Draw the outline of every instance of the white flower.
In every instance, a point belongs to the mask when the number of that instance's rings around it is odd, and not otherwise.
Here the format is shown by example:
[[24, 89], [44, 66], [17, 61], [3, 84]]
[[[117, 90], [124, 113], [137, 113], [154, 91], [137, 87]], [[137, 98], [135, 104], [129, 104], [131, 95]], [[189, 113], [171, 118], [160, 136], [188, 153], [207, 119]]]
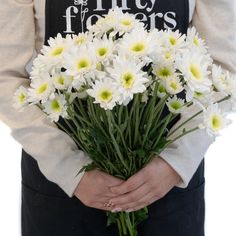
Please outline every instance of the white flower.
[[[165, 86], [164, 87], [164, 83], [165, 82], [161, 81], [158, 86], [157, 91], [157, 96], [160, 98], [164, 98], [162, 97], [166, 96], [167, 92]], [[153, 90], [155, 87], [155, 83], [153, 86]]]
[[205, 110], [204, 111], [203, 115], [204, 117], [203, 122], [204, 123], [199, 125], [199, 128], [204, 129], [206, 129], [207, 133], [212, 136], [217, 135], [219, 134], [220, 130], [221, 130], [226, 127], [231, 123], [229, 119], [227, 119], [225, 114], [222, 113], [218, 106], [218, 104], [212, 104]]
[[53, 83], [56, 89], [61, 90], [68, 90], [70, 88], [73, 81], [73, 77], [71, 76], [66, 75], [66, 74], [62, 72], [60, 73], [56, 73], [52, 75], [52, 77]]
[[88, 30], [87, 32], [83, 32], [78, 34], [79, 35], [72, 35], [72, 41], [76, 47], [77, 46], [85, 45], [90, 42], [91, 42], [92, 38], [92, 36]]
[[48, 68], [53, 69], [53, 67], [59, 68], [62, 67], [63, 61], [63, 56], [70, 44], [71, 39], [69, 35], [68, 34], [67, 38], [63, 38], [61, 34], [59, 34], [54, 38], [50, 38], [48, 41], [49, 46], [46, 46], [44, 45], [41, 51], [42, 55], [43, 54], [48, 65]]
[[180, 80], [177, 76], [172, 76], [174, 77], [167, 77], [165, 81], [164, 79], [164, 84], [167, 92], [172, 95], [178, 94], [179, 93], [183, 91], [183, 89], [184, 89]]
[[223, 69], [219, 66], [213, 65], [212, 70], [212, 74], [213, 84], [217, 90], [224, 93], [229, 94], [231, 90], [232, 84], [230, 80], [230, 76], [228, 72], [221, 70]]
[[192, 27], [188, 29], [187, 33], [186, 42], [187, 46], [192, 48], [193, 50], [197, 50], [202, 53], [207, 53], [208, 50], [206, 44], [204, 40], [200, 38], [198, 32], [197, 32], [195, 27]]
[[107, 68], [107, 70], [110, 74], [110, 77], [113, 78], [116, 84], [122, 99], [120, 101], [120, 105], [122, 102], [122, 104], [126, 105], [130, 102], [129, 101], [133, 99], [133, 95], [139, 93], [143, 93], [146, 89], [146, 85], [144, 84], [150, 81], [147, 77], [146, 73], [144, 73], [141, 69], [142, 67], [142, 63], [141, 65], [134, 62], [122, 59], [118, 57], [113, 61], [113, 67], [111, 68]]
[[28, 100], [27, 102], [28, 96], [27, 90], [24, 86], [20, 86], [16, 91], [13, 98], [14, 102], [13, 107], [17, 109], [19, 109], [19, 111], [22, 111], [28, 104]]
[[95, 99], [94, 103], [99, 104], [100, 104], [100, 106], [106, 110], [112, 110], [119, 100], [119, 94], [117, 90], [117, 89], [112, 82], [113, 81], [106, 81], [108, 80], [102, 81], [96, 80], [92, 87], [92, 88], [87, 90], [88, 95], [94, 98], [96, 98]]
[[138, 58], [142, 60], [145, 64], [150, 62], [151, 61], [149, 57], [154, 47], [154, 43], [148, 32], [143, 29], [138, 29], [140, 30], [134, 30], [130, 33], [125, 35], [121, 41], [120, 41], [118, 49], [120, 55], [125, 55], [126, 57], [133, 58]]
[[163, 43], [163, 47], [169, 49], [176, 51], [178, 51], [182, 49], [184, 47], [185, 43], [185, 38], [186, 36], [181, 34], [179, 31], [180, 30], [174, 31], [172, 31], [169, 29], [163, 32], [162, 33]]
[[41, 102], [43, 103], [47, 101], [49, 97], [54, 91], [55, 89], [53, 85], [52, 80], [49, 74], [46, 74], [41, 77], [42, 78], [32, 79], [30, 86], [30, 87], [28, 90], [28, 101], [33, 103], [35, 104]]
[[166, 103], [167, 107], [169, 108], [170, 112], [176, 114], [181, 113], [181, 112], [183, 109], [183, 107], [185, 103], [183, 99], [177, 98], [176, 94], [174, 97], [168, 99]]
[[157, 63], [159, 64], [154, 64], [152, 65], [153, 71], [152, 71], [155, 76], [160, 79], [165, 80], [167, 78], [174, 77], [176, 76], [175, 71], [175, 69], [173, 63]]
[[176, 61], [176, 68], [181, 71], [187, 84], [191, 89], [195, 91], [202, 92], [202, 93], [211, 91], [212, 86], [212, 82], [209, 78], [210, 71], [208, 70], [211, 65], [209, 62], [208, 58], [204, 57], [205, 56], [199, 53], [195, 53], [191, 51], [186, 51], [182, 56], [177, 58]]
[[105, 36], [101, 39], [94, 38], [96, 39], [94, 39], [92, 44], [91, 45], [92, 51], [93, 49], [95, 53], [97, 58], [98, 62], [105, 62], [109, 59], [110, 59], [113, 54], [115, 44], [114, 43], [111, 38], [109, 38], [106, 36]]
[[56, 122], [58, 121], [60, 116], [64, 118], [67, 118], [68, 114], [67, 113], [67, 106], [65, 98], [65, 96], [61, 94], [60, 95], [56, 94], [52, 97], [55, 97], [50, 99], [44, 104], [44, 112], [47, 113], [51, 120]]
[[48, 65], [48, 59], [44, 56], [40, 54], [34, 59], [33, 63], [32, 70], [30, 73], [31, 78], [36, 78], [41, 77], [42, 74], [49, 73], [51, 69], [51, 65]]
[[72, 50], [68, 51], [64, 56], [65, 60], [64, 68], [65, 66], [66, 71], [65, 73], [70, 76], [74, 77], [73, 84], [72, 82], [73, 87], [77, 89], [78, 88], [82, 85], [85, 84], [87, 76], [88, 77], [94, 77], [94, 72], [96, 68], [97, 62], [96, 57], [94, 51], [91, 47], [89, 49], [87, 46], [83, 45], [82, 46], [72, 51]]

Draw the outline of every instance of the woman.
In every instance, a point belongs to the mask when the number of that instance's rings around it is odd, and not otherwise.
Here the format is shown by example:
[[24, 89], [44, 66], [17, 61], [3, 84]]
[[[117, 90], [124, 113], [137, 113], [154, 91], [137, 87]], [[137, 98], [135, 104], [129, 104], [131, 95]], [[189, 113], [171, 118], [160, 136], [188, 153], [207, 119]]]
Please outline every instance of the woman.
[[[73, 141], [49, 121], [37, 107], [28, 108], [25, 112], [19, 113], [12, 108], [12, 102], [11, 98], [15, 90], [19, 85], [28, 83], [28, 75], [25, 70], [26, 65], [32, 57], [35, 49], [39, 51], [44, 41], [60, 32], [64, 34], [81, 32], [87, 25], [93, 23], [101, 15], [106, 13], [108, 9], [117, 5], [125, 11], [133, 13], [149, 28], [157, 27], [161, 29], [165, 28], [178, 29], [184, 33], [191, 21], [206, 40], [214, 59], [232, 72], [236, 73], [236, 37], [235, 0], [196, 0], [157, 0], [119, 0], [45, 0], [6, 0], [1, 4], [0, 21], [0, 44], [1, 50], [0, 59], [1, 63], [0, 70], [1, 91], [0, 96], [0, 118], [11, 127], [13, 137], [23, 146], [22, 159], [22, 236], [47, 236], [58, 235], [75, 236], [80, 235], [87, 236], [103, 236], [118, 235], [114, 226], [106, 228], [106, 216], [102, 210], [120, 211], [125, 210], [132, 211], [149, 205], [150, 217], [139, 228], [140, 236], [164, 236], [168, 235], [179, 236], [204, 236], [204, 166], [203, 157], [207, 149], [213, 140], [200, 131], [183, 138], [161, 153], [161, 157], [155, 158], [149, 165], [125, 182], [96, 170], [76, 175], [80, 167], [90, 162], [90, 158], [77, 149]], [[216, 17], [220, 17], [219, 21], [215, 22]], [[223, 9], [227, 16], [222, 15]]]

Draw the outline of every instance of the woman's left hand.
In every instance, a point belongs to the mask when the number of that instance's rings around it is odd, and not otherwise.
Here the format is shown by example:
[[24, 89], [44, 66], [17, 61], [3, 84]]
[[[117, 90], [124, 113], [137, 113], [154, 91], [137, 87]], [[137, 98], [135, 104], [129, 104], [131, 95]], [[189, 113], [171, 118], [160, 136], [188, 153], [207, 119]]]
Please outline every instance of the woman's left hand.
[[120, 196], [110, 199], [110, 201], [114, 206], [112, 212], [125, 211], [129, 212], [138, 210], [147, 206], [160, 199], [166, 195], [171, 189], [181, 181], [181, 178], [173, 168], [165, 161], [162, 158], [156, 157], [145, 167], [131, 177], [125, 182], [119, 186], [111, 187], [111, 191], [116, 194], [120, 195]]

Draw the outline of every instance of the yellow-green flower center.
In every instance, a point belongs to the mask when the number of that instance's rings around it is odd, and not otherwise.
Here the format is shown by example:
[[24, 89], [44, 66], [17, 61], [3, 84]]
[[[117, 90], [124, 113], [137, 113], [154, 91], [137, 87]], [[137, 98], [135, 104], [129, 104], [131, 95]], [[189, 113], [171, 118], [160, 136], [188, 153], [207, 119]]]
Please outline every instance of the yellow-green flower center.
[[196, 80], [201, 80], [202, 76], [201, 71], [199, 67], [200, 66], [194, 65], [196, 64], [191, 64], [189, 70], [190, 68], [190, 71], [193, 76]]
[[91, 62], [86, 58], [82, 58], [84, 59], [80, 59], [77, 63], [77, 67], [78, 71], [79, 71], [89, 68], [91, 66]]
[[156, 75], [160, 78], [166, 78], [172, 75], [173, 74], [171, 70], [169, 68], [165, 67], [161, 68], [161, 69], [157, 71]]
[[86, 42], [86, 38], [84, 36], [80, 36], [76, 38], [75, 43], [78, 45], [80, 45]]
[[196, 37], [193, 39], [193, 43], [197, 46], [199, 46], [199, 44], [200, 44], [198, 39]]
[[19, 98], [18, 96], [20, 103], [26, 102], [25, 101], [26, 97], [24, 93], [19, 94]]
[[122, 84], [124, 88], [131, 88], [134, 82], [135, 78], [135, 76], [130, 72], [126, 72], [128, 73], [124, 73], [122, 76]]
[[178, 87], [177, 83], [173, 82], [172, 83], [171, 81], [170, 86], [174, 91], [178, 89]]
[[48, 85], [49, 84], [45, 83], [43, 84], [40, 86], [39, 86], [37, 90], [38, 94], [42, 94], [47, 90], [48, 86]]
[[53, 111], [60, 112], [61, 111], [61, 107], [59, 102], [55, 99], [51, 101], [51, 108]]
[[165, 57], [167, 60], [171, 58], [171, 53], [170, 52], [166, 52], [165, 55]]
[[57, 78], [57, 83], [61, 85], [64, 85], [65, 83], [65, 78], [62, 76], [61, 76]]
[[175, 110], [179, 110], [182, 106], [182, 104], [177, 101], [173, 101], [171, 104], [171, 107]]
[[54, 49], [51, 54], [53, 56], [60, 56], [64, 50], [64, 47], [58, 47]]
[[102, 102], [110, 102], [112, 98], [112, 91], [111, 91], [108, 89], [104, 89], [100, 91], [99, 97]]
[[166, 89], [165, 88], [161, 83], [158, 88], [159, 93], [166, 93]]
[[170, 44], [174, 46], [177, 44], [177, 39], [173, 37], [170, 37], [169, 40]]
[[122, 19], [121, 22], [122, 25], [126, 26], [130, 26], [132, 23], [133, 22], [129, 19]]
[[221, 128], [221, 120], [219, 116], [215, 115], [212, 116], [212, 122], [211, 120], [212, 126], [212, 128], [215, 130], [220, 130]]
[[107, 48], [103, 47], [101, 49], [100, 47], [97, 51], [97, 55], [101, 57], [105, 56], [107, 54], [108, 50]]
[[138, 42], [134, 44], [131, 48], [132, 51], [136, 53], [138, 53], [144, 51], [145, 47], [145, 44], [141, 42]]

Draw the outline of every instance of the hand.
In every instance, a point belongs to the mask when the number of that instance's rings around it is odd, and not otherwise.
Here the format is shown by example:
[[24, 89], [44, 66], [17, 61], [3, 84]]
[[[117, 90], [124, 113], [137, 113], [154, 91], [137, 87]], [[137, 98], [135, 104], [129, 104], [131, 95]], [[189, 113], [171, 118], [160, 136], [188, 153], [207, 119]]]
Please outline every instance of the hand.
[[75, 196], [86, 206], [104, 210], [109, 210], [109, 206], [108, 208], [103, 204], [110, 201], [108, 200], [117, 196], [117, 194], [113, 193], [110, 191], [110, 187], [121, 185], [124, 181], [98, 170], [94, 170], [86, 172], [83, 176], [74, 193]]
[[110, 200], [114, 205], [112, 211], [115, 212], [121, 211], [125, 211], [129, 212], [138, 210], [145, 207], [158, 200], [165, 196], [171, 189], [181, 181], [181, 178], [169, 164], [162, 159], [156, 156], [149, 164], [127, 180], [127, 181], [116, 187], [112, 187], [111, 190], [114, 194], [121, 195], [117, 197], [111, 198]]

